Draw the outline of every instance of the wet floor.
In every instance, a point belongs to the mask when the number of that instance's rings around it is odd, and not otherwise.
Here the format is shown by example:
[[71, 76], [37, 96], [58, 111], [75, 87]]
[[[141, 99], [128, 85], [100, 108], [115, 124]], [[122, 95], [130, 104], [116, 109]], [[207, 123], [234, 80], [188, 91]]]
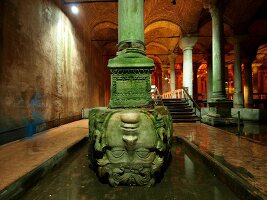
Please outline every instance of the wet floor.
[[236, 134], [240, 133], [240, 135], [245, 137], [259, 142], [263, 144], [267, 145], [267, 123], [261, 123], [250, 121], [244, 121], [242, 125], [241, 124], [239, 132], [238, 130], [238, 126], [234, 126], [218, 127], [219, 128], [233, 133]]
[[20, 199], [25, 200], [45, 200], [49, 199], [64, 200], [99, 200], [135, 199], [150, 200], [189, 199], [218, 200], [231, 200], [237, 199], [232, 192], [211, 173], [201, 160], [193, 155], [182, 145], [175, 144], [172, 149], [172, 160], [162, 180], [154, 186], [149, 188], [145, 187], [131, 186], [120, 186], [113, 188], [106, 184], [100, 183], [93, 171], [88, 167], [87, 146], [85, 143], [82, 148], [73, 153], [66, 161], [52, 172], [47, 174], [45, 178], [41, 180]]

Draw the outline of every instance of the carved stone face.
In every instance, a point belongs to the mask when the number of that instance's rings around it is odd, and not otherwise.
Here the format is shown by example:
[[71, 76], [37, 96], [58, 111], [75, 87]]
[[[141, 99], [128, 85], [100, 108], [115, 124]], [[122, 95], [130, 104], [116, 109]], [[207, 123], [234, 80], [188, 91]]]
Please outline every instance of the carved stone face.
[[164, 156], [169, 150], [170, 145], [169, 141], [170, 135], [170, 129], [164, 127], [167, 127], [166, 120], [157, 112], [138, 109], [118, 110], [112, 111], [108, 110], [92, 112], [90, 119], [90, 137], [94, 145], [94, 152], [96, 152], [96, 158], [98, 173], [100, 177], [108, 176], [109, 181], [111, 185], [115, 186], [119, 184], [134, 185], [152, 185], [155, 181], [155, 172], [159, 171], [164, 161]]
[[152, 120], [148, 116], [143, 113], [139, 112], [131, 112], [122, 112], [116, 113], [111, 117], [107, 126], [106, 133], [108, 149], [106, 153], [109, 160], [113, 163], [120, 163], [132, 165], [141, 164], [148, 164], [152, 162], [155, 158], [155, 153], [157, 142], [157, 136], [155, 132], [155, 128]]

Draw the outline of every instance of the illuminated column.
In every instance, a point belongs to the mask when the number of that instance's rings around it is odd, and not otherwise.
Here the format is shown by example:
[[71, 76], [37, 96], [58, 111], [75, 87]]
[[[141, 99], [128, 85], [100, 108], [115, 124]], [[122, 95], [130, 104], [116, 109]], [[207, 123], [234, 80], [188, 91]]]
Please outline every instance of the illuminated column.
[[170, 76], [170, 83], [171, 91], [175, 90], [176, 89], [175, 86], [176, 79], [175, 68], [175, 64], [177, 55], [173, 53], [167, 58], [169, 58], [170, 66], [171, 73]]
[[186, 36], [182, 38], [181, 38], [179, 46], [180, 46], [183, 51], [183, 87], [187, 87], [189, 95], [192, 96], [193, 94], [193, 66], [192, 51], [194, 46], [197, 41], [197, 37]]
[[226, 99], [225, 88], [225, 67], [224, 60], [223, 31], [223, 23], [222, 6], [222, 1], [216, 0], [214, 5], [211, 6], [209, 10], [210, 10], [212, 21], [212, 66], [213, 80], [213, 84], [212, 101], [220, 100], [224, 100]]
[[163, 92], [162, 85], [162, 71], [158, 72], [158, 78], [159, 88], [158, 89], [160, 94], [164, 93]]
[[212, 71], [212, 58], [211, 54], [208, 54], [206, 58], [207, 66], [207, 102], [210, 102], [211, 100], [213, 88], [212, 87], [212, 74], [213, 76]]
[[168, 88], [168, 80], [169, 82], [168, 77], [168, 66], [167, 65], [163, 65], [163, 70], [162, 68], [163, 75], [164, 87], [164, 91], [163, 89], [164, 93], [165, 93], [169, 91]]
[[234, 39], [235, 58], [234, 71], [234, 90], [233, 103], [233, 107], [236, 108], [243, 108], [244, 106], [244, 97], [242, 93], [242, 81], [241, 62], [241, 52], [240, 43], [241, 45], [240, 37], [236, 36]]
[[253, 76], [253, 93], [259, 93], [259, 83], [258, 85], [259, 81], [258, 79], [259, 75], [259, 70], [258, 70], [262, 64], [253, 64], [252, 68]]
[[245, 78], [244, 87], [244, 103], [246, 108], [251, 108], [253, 105], [253, 95], [252, 78], [252, 64], [253, 60], [248, 58], [247, 58], [243, 61], [245, 73], [244, 74]]
[[193, 98], [196, 100], [198, 100], [198, 79], [197, 74], [198, 76], [198, 70], [199, 66], [197, 65], [193, 65]]

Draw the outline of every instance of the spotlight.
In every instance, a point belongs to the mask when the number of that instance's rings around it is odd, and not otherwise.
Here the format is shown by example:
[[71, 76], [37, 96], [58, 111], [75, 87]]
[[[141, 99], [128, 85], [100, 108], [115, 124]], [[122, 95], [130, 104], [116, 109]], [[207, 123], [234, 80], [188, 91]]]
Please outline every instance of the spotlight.
[[79, 10], [77, 6], [72, 6], [71, 9], [72, 13], [76, 15], [79, 13]]

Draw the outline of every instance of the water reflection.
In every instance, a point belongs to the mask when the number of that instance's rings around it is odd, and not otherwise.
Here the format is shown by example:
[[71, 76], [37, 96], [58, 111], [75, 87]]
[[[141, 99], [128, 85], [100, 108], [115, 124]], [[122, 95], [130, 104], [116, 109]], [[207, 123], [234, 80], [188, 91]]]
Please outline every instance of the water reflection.
[[192, 155], [182, 146], [174, 145], [172, 149], [172, 160], [161, 181], [152, 187], [125, 186], [111, 187], [107, 184], [101, 183], [96, 176], [93, 171], [88, 168], [87, 145], [85, 145], [82, 149], [72, 154], [66, 162], [49, 174], [28, 192], [22, 199], [23, 200], [39, 199], [40, 200], [54, 199], [61, 200], [69, 199], [82, 200], [101, 200], [105, 199], [109, 200], [124, 199], [142, 199], [147, 200], [180, 199], [212, 199], [218, 200], [231, 199], [237, 199], [225, 185], [218, 181], [216, 177], [203, 165], [202, 161]]
[[[240, 127], [240, 135], [260, 142], [267, 145], [267, 125], [265, 124], [249, 121], [244, 121], [243, 126]], [[235, 134], [238, 134], [238, 130], [237, 126], [228, 126], [223, 127], [217, 127], [224, 130], [226, 130]]]

